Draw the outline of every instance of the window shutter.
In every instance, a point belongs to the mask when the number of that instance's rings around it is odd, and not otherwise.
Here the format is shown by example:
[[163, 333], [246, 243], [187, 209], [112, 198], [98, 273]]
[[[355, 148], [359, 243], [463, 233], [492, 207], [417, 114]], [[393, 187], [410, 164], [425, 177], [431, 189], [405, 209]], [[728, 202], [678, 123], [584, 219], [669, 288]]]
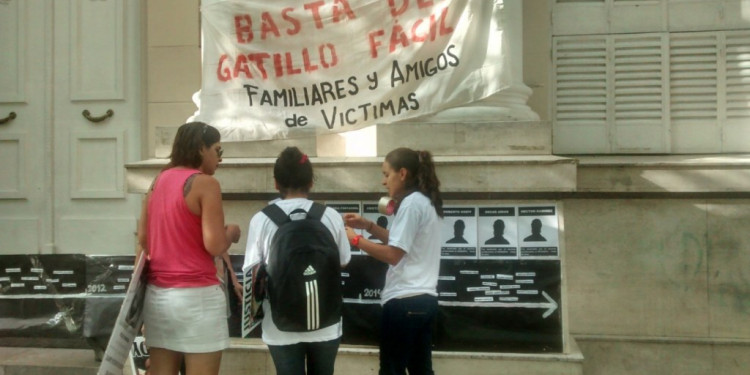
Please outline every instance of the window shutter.
[[721, 147], [720, 132], [718, 120], [718, 47], [717, 33], [673, 33], [670, 38], [670, 91], [671, 95], [670, 110], [672, 134], [672, 151], [678, 153], [707, 152], [719, 152]]
[[748, 13], [750, 10], [747, 0], [724, 0], [725, 2], [721, 10], [723, 21], [723, 30], [744, 29], [750, 28], [750, 18]]
[[555, 0], [552, 16], [552, 24], [553, 35], [601, 34], [605, 33], [609, 30], [606, 0]]
[[668, 100], [668, 91], [663, 89], [667, 84], [666, 76], [667, 68], [665, 56], [666, 52], [666, 37], [660, 34], [635, 34], [637, 35], [613, 36], [613, 96], [612, 137], [613, 151], [617, 153], [661, 153], [669, 151], [668, 136], [669, 121], [664, 109], [665, 104]]
[[608, 101], [607, 78], [607, 40], [605, 36], [596, 36], [592, 37], [557, 37], [554, 42], [554, 111], [553, 144], [557, 153], [605, 153], [610, 151], [607, 123], [607, 105]]
[[610, 26], [609, 33], [660, 32], [666, 31], [667, 29], [665, 13], [667, 8], [664, 0], [611, 0], [610, 8], [608, 13], [610, 18]]
[[666, 0], [555, 0], [553, 14], [553, 35], [609, 34], [613, 33], [658, 32], [666, 31], [667, 25], [667, 19], [666, 15], [667, 9]]
[[727, 32], [725, 39], [725, 75], [724, 84], [721, 90], [725, 96], [726, 110], [723, 133], [723, 152], [747, 152], [750, 148], [750, 31], [739, 31], [737, 32]]
[[724, 0], [668, 0], [668, 24], [669, 30], [673, 32], [711, 30], [718, 30], [722, 25], [722, 19]]
[[750, 0], [554, 0], [553, 5], [553, 152], [565, 154], [588, 153], [684, 153], [750, 152], [750, 19], [747, 7]]

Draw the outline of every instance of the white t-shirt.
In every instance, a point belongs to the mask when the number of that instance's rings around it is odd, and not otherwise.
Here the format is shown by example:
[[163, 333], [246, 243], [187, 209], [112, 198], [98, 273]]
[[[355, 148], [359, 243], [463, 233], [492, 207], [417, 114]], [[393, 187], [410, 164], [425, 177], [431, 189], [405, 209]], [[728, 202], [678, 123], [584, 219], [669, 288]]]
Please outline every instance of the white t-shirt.
[[404, 198], [399, 207], [389, 232], [388, 245], [400, 248], [406, 253], [398, 264], [389, 266], [386, 276], [385, 285], [381, 295], [381, 303], [385, 304], [390, 299], [422, 294], [437, 296], [436, 290], [440, 264], [441, 240], [440, 234], [441, 226], [441, 221], [428, 197], [421, 193], [415, 192]]
[[[342, 322], [315, 331], [305, 332], [286, 332], [278, 330], [271, 318], [271, 304], [267, 298], [263, 303], [264, 314], [265, 318], [262, 321], [262, 340], [269, 345], [290, 345], [302, 342], [317, 342], [333, 340], [342, 336]], [[243, 268], [244, 272], [264, 259], [267, 261], [272, 238], [278, 228], [264, 213], [259, 212], [250, 220], [245, 258]], [[351, 252], [342, 217], [338, 212], [331, 208], [327, 207], [321, 221], [330, 231], [339, 248], [340, 262], [342, 266], [349, 263], [351, 256]], [[301, 208], [307, 211], [311, 208], [313, 201], [303, 198], [294, 198], [275, 202], [287, 215], [293, 210]]]

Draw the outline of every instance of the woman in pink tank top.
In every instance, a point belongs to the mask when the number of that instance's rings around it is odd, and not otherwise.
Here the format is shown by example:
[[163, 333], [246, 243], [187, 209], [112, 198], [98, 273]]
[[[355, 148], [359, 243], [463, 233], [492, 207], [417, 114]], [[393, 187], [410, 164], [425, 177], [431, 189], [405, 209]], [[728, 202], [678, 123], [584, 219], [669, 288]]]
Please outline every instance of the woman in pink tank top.
[[148, 283], [144, 305], [144, 322], [146, 343], [149, 347], [151, 374], [177, 374], [184, 360], [188, 372], [203, 374], [218, 374], [223, 349], [229, 345], [226, 310], [226, 297], [216, 273], [214, 258], [225, 254], [231, 244], [240, 241], [240, 228], [234, 224], [225, 225], [220, 185], [213, 176], [221, 161], [223, 151], [220, 144], [220, 134], [216, 128], [200, 122], [192, 122], [180, 126], [175, 137], [169, 163], [156, 178], [145, 199], [138, 227], [139, 253], [146, 253], [149, 260]]

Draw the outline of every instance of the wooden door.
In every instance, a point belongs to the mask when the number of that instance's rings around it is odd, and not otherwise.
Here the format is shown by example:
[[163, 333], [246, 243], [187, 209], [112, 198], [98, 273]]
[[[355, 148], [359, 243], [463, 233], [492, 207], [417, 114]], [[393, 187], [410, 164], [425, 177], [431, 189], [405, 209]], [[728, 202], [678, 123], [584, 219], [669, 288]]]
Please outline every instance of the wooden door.
[[132, 253], [135, 245], [134, 234], [140, 198], [126, 192], [124, 163], [140, 159], [140, 2], [121, 0], [26, 0], [22, 1], [0, 1], [0, 46], [5, 52], [0, 54], [0, 121], [7, 118], [0, 128], [0, 253], [61, 253], [116, 254]]

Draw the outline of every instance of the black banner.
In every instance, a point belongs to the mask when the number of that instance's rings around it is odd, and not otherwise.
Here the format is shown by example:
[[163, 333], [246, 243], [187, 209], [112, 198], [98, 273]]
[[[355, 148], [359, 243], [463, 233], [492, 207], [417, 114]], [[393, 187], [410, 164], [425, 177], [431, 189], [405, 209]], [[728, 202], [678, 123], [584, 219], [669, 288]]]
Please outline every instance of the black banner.
[[[442, 259], [438, 285], [439, 313], [433, 342], [435, 350], [534, 353], [561, 353], [563, 349], [562, 335], [560, 262], [556, 260], [484, 260]], [[344, 272], [349, 275], [344, 284], [345, 307], [343, 343], [361, 345], [378, 345], [381, 306], [374, 297], [369, 299], [368, 291], [378, 295], [382, 287], [387, 266], [369, 257], [354, 257]]]
[[[442, 259], [438, 285], [439, 313], [434, 336], [435, 350], [534, 353], [562, 353], [561, 282], [560, 261], [556, 259], [530, 260], [508, 259]], [[60, 338], [102, 337], [110, 334], [124, 296], [123, 285], [127, 287], [135, 256], [86, 256], [78, 254], [63, 255], [5, 255], [0, 258], [0, 337], [27, 337]], [[380, 298], [388, 266], [368, 256], [356, 255], [342, 273], [344, 305], [343, 310], [343, 343], [348, 344], [377, 346], [381, 313]], [[230, 315], [229, 320], [230, 337], [240, 337], [241, 307], [237, 298], [229, 292]], [[232, 255], [232, 267], [242, 283], [243, 256]], [[256, 329], [250, 337], [260, 337], [260, 329]]]

